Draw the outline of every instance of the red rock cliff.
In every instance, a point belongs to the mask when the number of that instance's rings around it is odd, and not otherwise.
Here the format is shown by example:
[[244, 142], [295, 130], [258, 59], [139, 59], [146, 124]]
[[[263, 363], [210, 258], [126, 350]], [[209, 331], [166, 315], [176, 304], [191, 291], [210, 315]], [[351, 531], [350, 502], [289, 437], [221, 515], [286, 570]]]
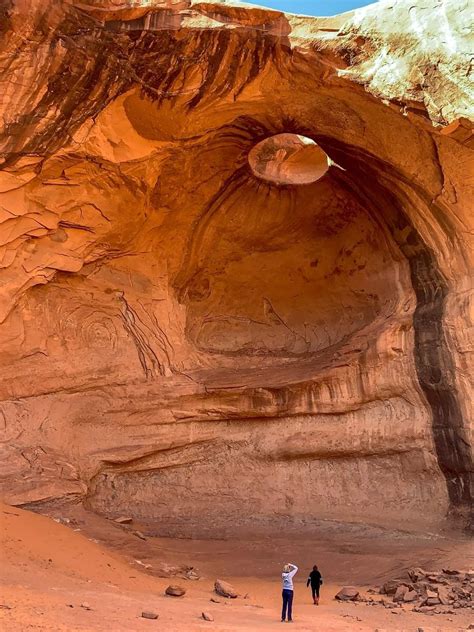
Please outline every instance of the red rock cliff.
[[339, 18], [302, 18], [264, 9], [193, 0], [144, 2], [11, 0], [1, 6], [0, 47], [0, 427], [3, 432], [1, 477], [7, 502], [23, 504], [80, 499], [106, 515], [127, 512], [171, 526], [176, 523], [208, 527], [328, 518], [398, 524], [408, 519], [434, 526], [447, 515], [465, 515], [472, 501], [471, 383], [473, 186], [471, 69], [466, 31], [468, 6], [455, 0], [384, 1]]

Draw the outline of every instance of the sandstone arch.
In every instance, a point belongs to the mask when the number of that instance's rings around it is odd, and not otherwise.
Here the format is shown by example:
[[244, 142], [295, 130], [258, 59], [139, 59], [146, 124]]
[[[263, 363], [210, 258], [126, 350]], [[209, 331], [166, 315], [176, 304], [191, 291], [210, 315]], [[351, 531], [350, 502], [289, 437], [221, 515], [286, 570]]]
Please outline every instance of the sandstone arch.
[[[472, 470], [469, 363], [472, 250], [470, 100], [464, 71], [470, 67], [459, 14], [450, 0], [429, 7], [401, 1], [391, 8], [381, 3], [340, 19], [311, 19], [217, 3], [159, 3], [147, 8], [117, 8], [111, 3], [63, 3], [50, 12], [33, 0], [9, 6], [1, 47], [7, 63], [2, 75], [5, 99], [1, 173], [0, 408], [5, 430], [5, 492], [8, 500], [21, 504], [80, 498], [105, 514], [130, 509], [173, 530], [178, 520], [208, 528], [246, 522], [310, 521], [320, 518], [440, 524], [447, 514], [465, 517], [472, 502]], [[316, 181], [302, 184], [268, 182], [254, 175], [247, 156], [258, 143], [284, 133], [311, 138], [332, 160], [328, 170]], [[458, 49], [429, 35], [443, 19]]]

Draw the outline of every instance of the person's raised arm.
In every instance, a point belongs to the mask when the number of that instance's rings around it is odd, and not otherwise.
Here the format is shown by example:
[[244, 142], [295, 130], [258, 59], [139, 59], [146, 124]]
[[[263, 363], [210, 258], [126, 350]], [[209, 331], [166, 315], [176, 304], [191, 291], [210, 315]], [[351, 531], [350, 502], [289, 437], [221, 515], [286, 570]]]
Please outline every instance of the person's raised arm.
[[298, 567], [296, 565], [289, 563], [289, 566], [293, 568], [292, 569], [289, 574], [290, 577], [293, 577], [298, 571]]

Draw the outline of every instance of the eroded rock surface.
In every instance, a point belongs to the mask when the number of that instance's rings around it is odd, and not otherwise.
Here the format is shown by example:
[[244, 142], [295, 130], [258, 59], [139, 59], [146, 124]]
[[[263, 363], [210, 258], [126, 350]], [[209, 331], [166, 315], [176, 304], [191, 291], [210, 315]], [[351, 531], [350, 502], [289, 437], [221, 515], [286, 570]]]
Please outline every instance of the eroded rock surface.
[[[113, 2], [13, 0], [1, 9], [0, 142], [0, 425], [3, 435], [0, 475], [6, 500], [17, 505], [80, 499], [99, 512], [158, 520], [164, 529], [288, 523], [307, 524], [319, 518], [436, 525], [448, 514], [465, 515], [472, 501], [472, 319], [472, 113], [467, 2], [425, 0], [381, 2], [338, 18], [303, 18], [263, 9], [200, 1]], [[287, 181], [296, 163], [307, 169], [307, 156], [284, 147], [262, 169], [281, 178], [260, 178], [247, 159], [257, 144], [284, 133], [311, 139], [330, 162], [308, 185]]]

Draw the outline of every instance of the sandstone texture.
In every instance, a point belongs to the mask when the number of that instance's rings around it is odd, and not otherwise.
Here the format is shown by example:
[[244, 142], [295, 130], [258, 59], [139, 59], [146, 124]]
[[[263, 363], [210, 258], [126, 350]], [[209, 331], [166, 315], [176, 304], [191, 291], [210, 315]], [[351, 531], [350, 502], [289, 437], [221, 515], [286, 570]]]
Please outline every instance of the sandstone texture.
[[467, 0], [386, 0], [335, 18], [306, 18], [249, 6], [214, 1], [10, 0], [0, 6], [0, 480], [5, 501], [26, 506], [75, 501], [112, 518], [123, 516], [158, 522], [164, 532], [209, 530], [246, 525], [309, 525], [320, 518], [437, 527], [450, 515], [466, 523], [472, 502], [472, 325], [473, 192], [472, 85]]

